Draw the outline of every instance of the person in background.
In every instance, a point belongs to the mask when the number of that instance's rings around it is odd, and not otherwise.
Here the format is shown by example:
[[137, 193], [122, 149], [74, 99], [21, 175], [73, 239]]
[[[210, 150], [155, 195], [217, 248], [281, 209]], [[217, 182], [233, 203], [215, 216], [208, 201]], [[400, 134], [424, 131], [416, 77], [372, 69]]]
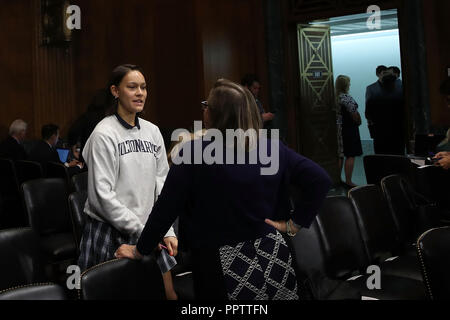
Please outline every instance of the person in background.
[[359, 129], [360, 124], [361, 126], [361, 117], [358, 111], [358, 105], [351, 95], [349, 94], [350, 84], [350, 77], [343, 75], [339, 75], [336, 80], [335, 87], [338, 106], [341, 108], [342, 122], [342, 131], [343, 151], [345, 158], [344, 170], [345, 174], [345, 184], [351, 188], [356, 186], [352, 181], [353, 170], [354, 168], [355, 157], [363, 155]]
[[396, 78], [396, 79], [401, 81], [400, 77], [401, 75], [401, 71], [399, 67], [395, 66], [392, 66], [387, 69], [392, 72]]
[[[103, 262], [114, 259], [116, 250], [122, 243], [135, 244], [142, 231], [154, 204], [162, 189], [169, 169], [163, 138], [157, 126], [139, 117], [143, 111], [147, 96], [147, 83], [141, 68], [135, 65], [125, 64], [117, 67], [113, 70], [108, 84], [109, 94], [110, 115], [99, 122], [87, 141], [82, 154], [88, 168], [88, 199], [85, 206], [85, 224], [80, 243], [80, 255], [77, 263], [83, 271]], [[173, 229], [170, 225], [151, 250], [159, 248], [160, 254], [156, 257], [163, 276], [167, 299], [176, 300], [178, 296], [174, 290], [170, 271], [176, 264], [174, 257], [177, 253], [178, 241]], [[163, 242], [167, 251], [158, 243]]]
[[81, 157], [81, 154], [80, 143], [77, 143], [70, 148], [70, 151], [66, 161], [64, 164], [68, 169], [69, 171], [69, 175], [72, 176], [79, 173], [83, 171], [84, 167], [84, 163]]
[[261, 87], [261, 85], [259, 79], [255, 76], [257, 75], [250, 74], [246, 74], [248, 75], [245, 75], [241, 82], [241, 84], [249, 90], [253, 95], [255, 99], [259, 112], [264, 123], [273, 120], [274, 116], [274, 114], [270, 112], [266, 112], [263, 107], [261, 102], [259, 99], [259, 94]]
[[68, 139], [69, 145], [74, 145], [78, 143], [80, 144], [80, 149], [81, 155], [85, 144], [92, 132], [96, 126], [106, 115], [107, 109], [109, 108], [108, 103], [109, 92], [106, 88], [104, 89], [100, 89], [96, 91], [91, 101], [86, 110], [71, 126], [68, 132]]
[[367, 88], [366, 97], [366, 108], [365, 115], [370, 125], [369, 129], [374, 142], [374, 149], [376, 154], [401, 155], [405, 155], [404, 102], [403, 90], [399, 87], [396, 76], [392, 72], [392, 70], [386, 70], [382, 68], [379, 70], [384, 70], [379, 74], [382, 79], [378, 83]]
[[[192, 255], [192, 270], [196, 300], [267, 300], [271, 299], [298, 300], [297, 283], [291, 254], [281, 232], [293, 237], [301, 227], [309, 228], [329, 190], [332, 181], [325, 170], [315, 163], [291, 150], [280, 141], [276, 143], [270, 139], [258, 135], [262, 122], [254, 97], [246, 88], [225, 79], [218, 79], [210, 93], [203, 115], [207, 132], [201, 142], [201, 152], [210, 146], [212, 134], [224, 133], [229, 129], [250, 132], [250, 135], [240, 135], [237, 142], [228, 142], [218, 146], [223, 159], [236, 150], [245, 154], [246, 162], [241, 164], [230, 164], [220, 160], [214, 164], [192, 164], [192, 160], [172, 165], [163, 189], [155, 205], [136, 246], [123, 244], [116, 252], [118, 258], [138, 259], [150, 253], [161, 237], [178, 217], [185, 217], [189, 224], [183, 225]], [[257, 152], [261, 148], [271, 148], [271, 154], [278, 154], [278, 170], [271, 175], [262, 175], [261, 170], [264, 166]], [[288, 190], [291, 184], [301, 189], [304, 197], [296, 202], [294, 213], [290, 211]], [[193, 156], [195, 140], [184, 143], [178, 156], [187, 151]], [[255, 156], [256, 162], [247, 161]]]
[[27, 155], [24, 148], [22, 144], [25, 139], [27, 130], [27, 123], [21, 119], [17, 119], [12, 122], [9, 129], [9, 134], [5, 140], [0, 143], [0, 158], [10, 159], [15, 161], [20, 160], [27, 160]]

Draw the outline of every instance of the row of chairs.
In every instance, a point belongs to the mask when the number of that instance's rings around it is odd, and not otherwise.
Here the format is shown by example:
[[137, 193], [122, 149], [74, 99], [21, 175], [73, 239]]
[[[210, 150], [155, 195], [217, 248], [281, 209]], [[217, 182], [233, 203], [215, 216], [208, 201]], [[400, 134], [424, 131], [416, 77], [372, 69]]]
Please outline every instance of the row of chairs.
[[[294, 254], [297, 274], [301, 277], [300, 281], [316, 299], [346, 299], [360, 295], [380, 299], [407, 299], [418, 300], [427, 298], [426, 289], [417, 253], [416, 241], [423, 232], [434, 227], [445, 226], [445, 220], [440, 219], [440, 215], [433, 203], [424, 204], [415, 202], [409, 182], [397, 174], [382, 179], [380, 187], [372, 184], [351, 189], [348, 196], [328, 197], [310, 229], [301, 229], [295, 238], [286, 238]], [[370, 290], [366, 283], [371, 276], [366, 272], [370, 266], [380, 267], [382, 288], [378, 290]]]
[[43, 178], [61, 178], [65, 181], [72, 191], [77, 191], [86, 190], [87, 186], [87, 170], [73, 176], [71, 176], [67, 167], [63, 163], [57, 162], [49, 162], [44, 165], [36, 161], [20, 160], [14, 161], [10, 159], [0, 159], [1, 166], [0, 171], [6, 180], [6, 183], [10, 186], [19, 186], [25, 182], [31, 180]]
[[[78, 290], [78, 299], [89, 300], [164, 300], [164, 289], [160, 272], [156, 262], [152, 257], [146, 257], [143, 261], [113, 260], [94, 267], [83, 273], [80, 279], [80, 290]], [[30, 264], [25, 263], [24, 254], [36, 252], [29, 248], [29, 244], [33, 244], [33, 234], [31, 229], [0, 230], [0, 253], [7, 253], [11, 260], [23, 262], [12, 269], [10, 261], [8, 264], [9, 270], [3, 270], [11, 276], [11, 271], [23, 270], [21, 282], [25, 283], [22, 279], [27, 279], [28, 283], [0, 291], [0, 300], [65, 300], [70, 299], [67, 288], [60, 284], [46, 282], [42, 283], [38, 282], [38, 265], [31, 264], [38, 259], [33, 259], [32, 254], [28, 256]], [[450, 295], [449, 285], [450, 279], [448, 272], [450, 261], [448, 254], [450, 247], [450, 227], [445, 227], [430, 230], [421, 235], [417, 241], [418, 254], [425, 280], [427, 295], [430, 299], [448, 299]], [[383, 276], [382, 283], [385, 291], [390, 290], [401, 292], [406, 296], [411, 288], [403, 283], [393, 286], [388, 282], [387, 290], [385, 282], [394, 279]], [[327, 295], [318, 297], [324, 299], [348, 299], [350, 295], [343, 296], [328, 290]], [[18, 245], [17, 249], [10, 253], [4, 243]], [[391, 299], [399, 299], [396, 295]], [[14, 259], [20, 254], [20, 259]], [[1, 284], [5, 285], [3, 278]]]
[[[87, 199], [87, 173], [82, 173], [76, 178], [80, 182], [79, 190], [68, 195], [68, 189], [63, 179], [55, 178], [36, 179], [25, 182], [21, 185], [22, 195], [30, 223], [30, 227], [0, 230], [0, 253], [7, 257], [0, 281], [0, 299], [48, 299], [52, 300], [81, 298], [82, 299], [111, 299], [120, 295], [121, 299], [145, 299], [158, 300], [166, 298], [161, 275], [156, 260], [152, 257], [148, 257], [141, 262], [125, 260], [113, 260], [94, 267], [85, 272], [81, 276], [82, 289], [76, 294], [66, 288], [66, 282], [69, 276], [66, 272], [68, 266], [75, 265], [79, 252], [79, 244], [84, 223], [84, 206]], [[130, 275], [136, 276], [130, 279]]]
[[[380, 185], [382, 179], [387, 176], [395, 174], [400, 175], [412, 185], [418, 193], [423, 195], [437, 204], [442, 212], [446, 212], [450, 220], [450, 199], [448, 196], [450, 189], [448, 182], [450, 179], [450, 171], [436, 166], [429, 165], [421, 166], [415, 163], [409, 158], [405, 156], [393, 155], [383, 155], [378, 154], [374, 155], [368, 155], [364, 156], [363, 161], [365, 174], [368, 184]], [[421, 164], [427, 163], [424, 157]]]
[[29, 225], [28, 220], [23, 201], [21, 187], [25, 182], [37, 179], [48, 178], [62, 178], [70, 191], [79, 191], [87, 189], [87, 171], [70, 177], [68, 170], [62, 163], [56, 163], [50, 162], [46, 164], [45, 169], [39, 162], [27, 161], [13, 161], [9, 159], [0, 159], [0, 174], [2, 178], [0, 181], [0, 228], [23, 227]]
[[[300, 283], [306, 283], [313, 299], [354, 298], [356, 293], [381, 299], [425, 299], [426, 292], [414, 242], [422, 232], [441, 223], [432, 204], [424, 205], [416, 203], [407, 182], [400, 175], [383, 178], [382, 188], [372, 185], [356, 188], [350, 191], [349, 197], [328, 197], [310, 229], [302, 229], [296, 237], [287, 239], [294, 256], [296, 270]], [[33, 254], [44, 257], [44, 266], [59, 264], [63, 261], [74, 264], [83, 223], [83, 209], [86, 198], [85, 190], [69, 195], [62, 179], [42, 179], [27, 182], [22, 186], [24, 198], [32, 228], [0, 231], [7, 238], [15, 238], [27, 244], [16, 244], [0, 238], [0, 246], [5, 243], [5, 247], [18, 249], [8, 251], [2, 256], [18, 256], [7, 261], [17, 263], [10, 270], [17, 270], [18, 274], [2, 280], [1, 289], [49, 281], [64, 284], [65, 279], [42, 277], [42, 264], [38, 263], [39, 259], [30, 258]], [[95, 293], [88, 294], [82, 281], [81, 299], [111, 298], [122, 293], [122, 298], [136, 297], [125, 289], [132, 285], [139, 286], [140, 272], [128, 273], [136, 262], [127, 262], [113, 260], [89, 270], [83, 276], [106, 284], [92, 286]], [[368, 277], [366, 272], [369, 265], [378, 265], [381, 269], [382, 290], [371, 291], [366, 285]], [[174, 278], [177, 292], [186, 291], [181, 297], [192, 298], [192, 279], [187, 275]], [[114, 291], [109, 295], [103, 290], [114, 277], [121, 274], [124, 282], [122, 291]], [[339, 295], [339, 289], [331, 293], [323, 289], [323, 284], [333, 287], [348, 287], [347, 295]], [[153, 297], [161, 294], [159, 285], [155, 285], [156, 290]], [[345, 281], [354, 276], [359, 277], [351, 281]], [[161, 277], [153, 273], [147, 277]]]

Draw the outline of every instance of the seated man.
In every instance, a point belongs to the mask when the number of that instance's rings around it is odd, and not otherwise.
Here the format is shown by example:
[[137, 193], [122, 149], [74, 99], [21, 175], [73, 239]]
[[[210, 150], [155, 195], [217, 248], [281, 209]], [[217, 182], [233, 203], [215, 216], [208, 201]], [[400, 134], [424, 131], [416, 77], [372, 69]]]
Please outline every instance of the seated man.
[[0, 144], [0, 158], [11, 159], [15, 161], [20, 160], [26, 160], [27, 156], [24, 148], [22, 144], [25, 138], [27, 129], [27, 123], [20, 119], [16, 119], [18, 120], [13, 121], [9, 129], [9, 134], [7, 138]]
[[58, 154], [55, 148], [59, 138], [59, 126], [52, 124], [47, 124], [42, 127], [41, 132], [41, 136], [42, 138], [31, 151], [29, 157], [31, 161], [40, 162], [43, 166], [48, 162], [54, 162], [61, 163]]

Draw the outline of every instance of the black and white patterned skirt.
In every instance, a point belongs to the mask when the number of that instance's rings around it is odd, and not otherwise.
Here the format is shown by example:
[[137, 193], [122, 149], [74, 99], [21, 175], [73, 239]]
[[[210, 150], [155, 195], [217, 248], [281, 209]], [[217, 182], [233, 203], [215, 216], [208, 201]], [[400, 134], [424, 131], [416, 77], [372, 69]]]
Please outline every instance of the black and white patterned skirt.
[[228, 299], [231, 300], [298, 300], [296, 275], [292, 265], [292, 257], [285, 241], [281, 234], [277, 231], [276, 233], [269, 233], [264, 237], [251, 241], [241, 242], [234, 246], [223, 246], [219, 248], [220, 262], [222, 267], [223, 277]]
[[[82, 272], [98, 264], [115, 259], [114, 252], [123, 244], [136, 245], [138, 238], [137, 236], [128, 236], [121, 233], [108, 223], [102, 222], [85, 215], [85, 223], [80, 244], [80, 255], [78, 259], [78, 265]], [[158, 253], [157, 261], [162, 273], [164, 273], [172, 269], [177, 263], [174, 257], [169, 256], [163, 249], [159, 255]]]

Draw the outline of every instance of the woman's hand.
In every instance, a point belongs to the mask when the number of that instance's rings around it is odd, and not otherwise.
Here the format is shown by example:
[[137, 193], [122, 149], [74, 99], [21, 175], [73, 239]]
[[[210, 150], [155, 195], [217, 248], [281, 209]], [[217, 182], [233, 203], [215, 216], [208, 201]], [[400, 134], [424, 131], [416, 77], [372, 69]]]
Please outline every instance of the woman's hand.
[[[265, 223], [266, 223], [272, 226], [282, 233], [287, 233], [287, 221], [282, 220], [278, 221], [273, 221], [269, 219], [265, 219]], [[295, 226], [294, 225], [292, 219], [288, 220], [290, 221], [291, 232], [295, 234], [296, 233], [299, 231], [299, 230], [300, 229]]]
[[135, 245], [132, 245], [122, 244], [116, 251], [114, 255], [116, 258], [121, 259], [126, 258], [134, 260], [138, 260], [142, 259], [142, 255], [139, 253]]
[[[163, 240], [168, 250], [169, 255], [172, 256], [176, 256], [178, 252], [177, 250], [178, 246], [178, 239], [175, 237], [165, 237]], [[159, 249], [162, 250], [161, 244], [160, 246], [159, 244]]]

